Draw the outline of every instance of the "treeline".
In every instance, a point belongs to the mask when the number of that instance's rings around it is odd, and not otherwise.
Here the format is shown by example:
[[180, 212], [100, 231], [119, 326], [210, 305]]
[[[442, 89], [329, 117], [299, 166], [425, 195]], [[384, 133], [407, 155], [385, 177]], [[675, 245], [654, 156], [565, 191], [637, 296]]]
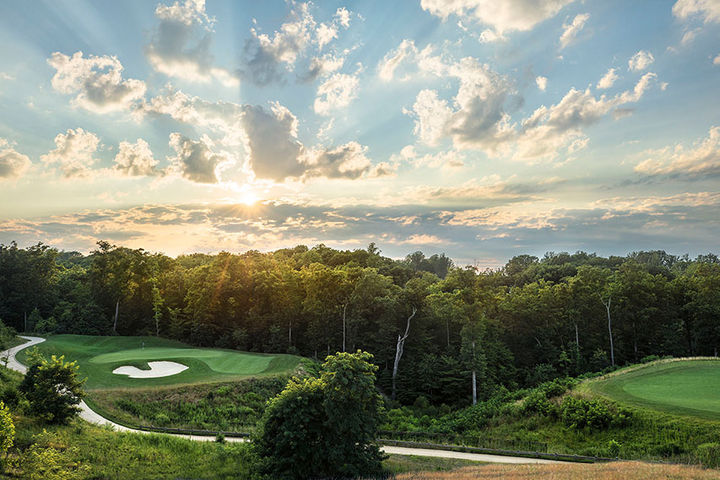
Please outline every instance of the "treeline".
[[183, 255], [177, 258], [102, 243], [87, 257], [75, 252], [61, 252], [42, 244], [22, 249], [13, 244], [0, 246], [0, 320], [20, 331], [106, 335], [159, 335], [201, 346], [268, 352], [290, 352], [321, 359], [330, 353], [360, 349], [374, 353], [380, 387], [390, 396], [395, 370], [398, 400], [407, 404], [422, 395], [435, 404], [468, 404], [475, 374], [478, 398], [485, 399], [499, 390], [535, 385], [563, 375], [574, 375], [638, 361], [649, 355], [716, 355], [720, 344], [720, 260], [712, 254], [691, 259], [656, 251], [606, 258], [586, 253], [548, 253], [541, 259], [526, 254], [512, 258], [502, 269], [481, 271], [456, 267], [444, 254], [427, 257], [418, 251], [399, 261], [384, 257], [373, 243], [365, 250], [341, 251], [321, 245], [311, 248], [303, 246], [266, 253], [256, 252]]

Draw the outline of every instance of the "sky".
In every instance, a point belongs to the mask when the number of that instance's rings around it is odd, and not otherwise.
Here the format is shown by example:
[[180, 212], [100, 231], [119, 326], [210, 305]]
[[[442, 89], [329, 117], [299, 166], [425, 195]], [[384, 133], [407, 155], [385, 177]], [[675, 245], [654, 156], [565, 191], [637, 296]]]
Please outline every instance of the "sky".
[[720, 253], [720, 0], [583, 0], [440, 0], [246, 1], [56, 0], [0, 3], [0, 243], [26, 246], [41, 242], [66, 250], [91, 251], [98, 240], [174, 255], [196, 252], [270, 250], [304, 244], [355, 250], [375, 242], [384, 255], [399, 258], [411, 252], [446, 253], [459, 264], [496, 268], [515, 255], [581, 250], [607, 256], [660, 248], [674, 254]]

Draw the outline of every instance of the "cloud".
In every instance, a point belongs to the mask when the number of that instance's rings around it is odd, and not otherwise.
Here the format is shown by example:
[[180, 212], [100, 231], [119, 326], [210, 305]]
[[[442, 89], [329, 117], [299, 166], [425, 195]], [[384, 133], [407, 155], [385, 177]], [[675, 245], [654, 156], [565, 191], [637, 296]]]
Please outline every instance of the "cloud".
[[716, 0], [678, 0], [673, 6], [672, 11], [674, 16], [680, 19], [685, 20], [696, 18], [706, 23], [720, 23], [720, 3]]
[[355, 179], [365, 176], [382, 176], [392, 174], [394, 170], [387, 164], [379, 164], [374, 167], [366, 155], [367, 148], [354, 141], [335, 147], [318, 146], [307, 149], [297, 137], [298, 127], [298, 120], [290, 110], [276, 102], [272, 104], [269, 111], [260, 106], [245, 106], [242, 121], [247, 137], [250, 166], [257, 177], [279, 181], [289, 178], [306, 179], [317, 177]]
[[19, 178], [29, 169], [31, 162], [27, 156], [18, 152], [10, 146], [7, 140], [0, 138], [0, 180], [7, 180]]
[[145, 83], [139, 80], [131, 79], [123, 80], [122, 76], [123, 66], [116, 57], [105, 56], [99, 57], [93, 55], [83, 59], [83, 53], [79, 51], [70, 57], [58, 52], [52, 54], [47, 63], [57, 70], [52, 79], [52, 85], [55, 90], [65, 94], [77, 94], [73, 101], [74, 105], [99, 114], [129, 109], [132, 105], [144, 96], [146, 89]]
[[179, 90], [174, 90], [169, 86], [169, 91], [165, 93], [152, 98], [149, 102], [144, 102], [137, 112], [138, 115], [148, 114], [153, 115], [167, 115], [177, 121], [196, 127], [206, 128], [215, 133], [222, 135], [221, 143], [226, 146], [237, 146], [242, 145], [244, 135], [241, 124], [241, 117], [243, 113], [243, 106], [237, 103], [221, 101], [211, 102], [195, 96], [190, 96]]
[[218, 183], [217, 167], [222, 163], [228, 160], [226, 156], [215, 153], [211, 150], [208, 139], [193, 140], [178, 133], [172, 133], [170, 136], [169, 146], [176, 152], [176, 156], [171, 160], [182, 176], [194, 182], [201, 183]]
[[317, 23], [310, 12], [310, 3], [293, 4], [294, 8], [290, 12], [288, 20], [277, 30], [271, 34], [260, 33], [256, 28], [251, 28], [251, 38], [245, 43], [245, 53], [246, 57], [244, 75], [251, 81], [257, 85], [263, 86], [275, 81], [281, 81], [286, 71], [293, 71], [299, 58], [306, 56], [310, 50], [316, 52], [307, 73], [298, 77], [302, 80], [313, 80], [323, 73], [328, 73], [339, 69], [344, 60], [333, 54], [320, 55], [320, 52], [336, 38], [341, 28], [346, 29], [350, 26], [351, 13], [345, 7], [337, 9], [330, 23]]
[[714, 58], [713, 63], [715, 65], [720, 65], [720, 54]]
[[565, 48], [574, 42], [579, 32], [584, 28], [585, 24], [589, 19], [591, 15], [587, 14], [580, 14], [576, 15], [571, 23], [563, 25], [563, 32], [560, 38], [560, 50]]
[[366, 157], [367, 148], [354, 141], [332, 149], [327, 149], [321, 148], [308, 151], [304, 160], [306, 177], [318, 177], [356, 179], [369, 172], [372, 166], [371, 161]]
[[720, 175], [720, 127], [715, 126], [710, 129], [707, 137], [698, 141], [693, 148], [688, 148], [678, 144], [673, 147], [666, 147], [662, 149], [646, 152], [647, 158], [638, 164], [634, 170], [638, 173], [650, 176], [662, 176], [680, 177], [695, 180], [700, 180]]
[[609, 98], [604, 95], [595, 98], [589, 88], [583, 91], [572, 89], [556, 104], [550, 107], [542, 106], [538, 108], [527, 118], [522, 121], [522, 128], [515, 142], [515, 151], [513, 157], [518, 160], [533, 162], [554, 159], [562, 149], [571, 154], [585, 147], [587, 143], [583, 128], [598, 122], [601, 118], [619, 106], [639, 101], [657, 76], [653, 73], [646, 73], [632, 89]]
[[277, 103], [273, 103], [269, 112], [261, 106], [245, 106], [242, 118], [242, 124], [247, 136], [250, 165], [257, 177], [282, 181], [288, 177], [300, 177], [305, 170], [299, 160], [304, 148], [297, 137], [298, 122], [296, 117], [285, 107]]
[[412, 111], [407, 112], [415, 118], [415, 132], [427, 145], [435, 145], [441, 137], [451, 137], [456, 148], [478, 148], [492, 154], [504, 143], [511, 131], [509, 116], [504, 110], [504, 103], [513, 90], [507, 78], [494, 72], [488, 65], [482, 64], [472, 57], [467, 57], [448, 67], [447, 74], [459, 79], [460, 85], [454, 98], [453, 107], [448, 106], [447, 102], [439, 98], [436, 90], [423, 90], [418, 95]]
[[421, 7], [430, 13], [443, 19], [447, 19], [451, 15], [474, 18], [478, 22], [492, 27], [501, 36], [504, 32], [517, 31], [529, 31], [537, 24], [556, 15], [563, 7], [573, 2], [573, 0], [506, 0], [502, 2], [494, 0], [421, 0]]
[[186, 0], [183, 4], [179, 0], [171, 5], [158, 4], [154, 14], [161, 21], [153, 33], [151, 41], [146, 47], [145, 52], [149, 62], [155, 70], [169, 76], [183, 79], [188, 81], [205, 83], [215, 79], [227, 87], [237, 86], [239, 82], [237, 76], [225, 69], [213, 66], [213, 57], [210, 51], [212, 40], [214, 19], [209, 17], [205, 10], [205, 0]]
[[99, 138], [93, 133], [85, 131], [81, 128], [76, 129], [68, 129], [65, 134], [61, 133], [56, 136], [54, 140], [56, 148], [45, 155], [41, 156], [42, 161], [48, 164], [58, 164], [63, 176], [66, 178], [81, 177], [88, 176], [96, 159], [92, 157], [97, 150], [100, 143]]
[[614, 68], [610, 68], [607, 72], [599, 81], [596, 86], [596, 88], [601, 89], [608, 89], [612, 87], [619, 78]]
[[131, 176], [148, 176], [161, 175], [163, 172], [157, 168], [158, 161], [153, 156], [153, 154], [147, 142], [141, 138], [134, 143], [123, 141], [119, 144], [118, 152], [114, 159], [115, 164], [114, 169], [124, 175]]
[[536, 80], [536, 84], [539, 90], [544, 91], [546, 90], [547, 86], [547, 81], [548, 81], [547, 77], [539, 76], [537, 76], [535, 80]]
[[333, 111], [348, 106], [353, 99], [357, 98], [359, 82], [357, 76], [345, 74], [335, 73], [327, 79], [318, 87], [317, 94], [314, 104], [314, 110], [317, 114], [324, 115], [328, 115]]
[[647, 69], [654, 61], [654, 56], [649, 52], [641, 50], [631, 57], [628, 62], [628, 69], [632, 71], [641, 71]]

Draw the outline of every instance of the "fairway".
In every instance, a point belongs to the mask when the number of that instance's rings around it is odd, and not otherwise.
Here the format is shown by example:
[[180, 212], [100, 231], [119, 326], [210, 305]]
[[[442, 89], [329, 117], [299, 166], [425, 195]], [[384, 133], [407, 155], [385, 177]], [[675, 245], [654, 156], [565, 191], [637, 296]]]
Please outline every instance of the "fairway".
[[[300, 357], [282, 354], [259, 354], [220, 349], [198, 348], [171, 340], [154, 337], [110, 337], [71, 335], [54, 335], [36, 348], [46, 355], [64, 355], [69, 360], [76, 360], [80, 367], [80, 375], [88, 378], [86, 386], [89, 390], [112, 388], [144, 388], [148, 387], [229, 381], [251, 377], [287, 373], [291, 373], [300, 362]], [[131, 378], [125, 375], [114, 374], [113, 370], [120, 367], [136, 367], [142, 370], [149, 370], [148, 362], [177, 362], [189, 368], [173, 375], [156, 378]], [[26, 364], [28, 351], [23, 349], [18, 355], [18, 360]]]
[[720, 360], [681, 360], [670, 362], [659, 362], [588, 383], [587, 388], [591, 391], [629, 405], [662, 411], [667, 413], [685, 415], [714, 420], [720, 420]]

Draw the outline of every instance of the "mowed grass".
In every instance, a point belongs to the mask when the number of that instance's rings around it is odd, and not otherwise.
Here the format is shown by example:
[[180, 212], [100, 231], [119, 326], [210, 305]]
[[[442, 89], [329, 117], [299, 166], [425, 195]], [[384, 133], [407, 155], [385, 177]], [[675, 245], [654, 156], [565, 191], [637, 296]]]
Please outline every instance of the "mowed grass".
[[[161, 386], [232, 381], [246, 378], [291, 373], [300, 363], [300, 357], [283, 354], [257, 354], [230, 350], [197, 348], [176, 341], [154, 337], [109, 337], [74, 335], [54, 335], [36, 347], [45, 355], [64, 355], [66, 359], [77, 361], [80, 367], [80, 375], [87, 378], [86, 389], [91, 390], [114, 388], [147, 388]], [[173, 361], [188, 366], [187, 370], [169, 377], [137, 379], [111, 373], [115, 368], [126, 365], [149, 369], [147, 362], [158, 360]], [[16, 356], [20, 362], [27, 363], [28, 350], [23, 350]]]
[[690, 416], [710, 420], [720, 420], [720, 360], [681, 360], [669, 362], [659, 362], [635, 368], [587, 383], [583, 386], [592, 392], [622, 403], [642, 408], [647, 408], [672, 414]]

